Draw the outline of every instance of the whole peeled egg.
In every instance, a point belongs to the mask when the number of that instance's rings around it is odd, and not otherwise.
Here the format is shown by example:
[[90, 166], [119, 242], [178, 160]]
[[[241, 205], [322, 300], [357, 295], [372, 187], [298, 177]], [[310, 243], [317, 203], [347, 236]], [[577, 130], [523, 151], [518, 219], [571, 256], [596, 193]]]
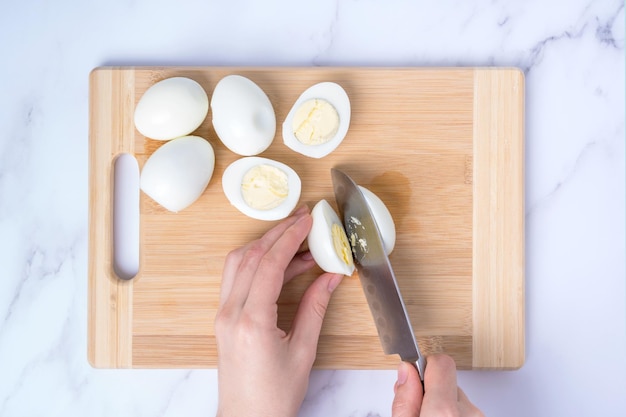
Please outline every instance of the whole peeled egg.
[[171, 77], [158, 82], [147, 89], [138, 102], [134, 114], [134, 122], [137, 129], [140, 133], [149, 138], [159, 140], [169, 140], [190, 134], [200, 126], [207, 116], [209, 107], [208, 97], [204, 89], [198, 82], [186, 77]]
[[213, 149], [209, 142], [199, 136], [184, 136], [165, 143], [152, 154], [145, 163], [142, 169], [140, 179], [140, 187], [142, 191], [163, 207], [172, 212], [178, 212], [188, 207], [198, 199], [206, 188], [213, 174], [215, 158]]
[[238, 75], [228, 75], [220, 80], [217, 84], [212, 95], [210, 105], [212, 112], [212, 123], [218, 137], [228, 149], [237, 154], [244, 156], [250, 156], [259, 154], [268, 148], [272, 142], [276, 131], [276, 119], [273, 107], [267, 95], [258, 85], [248, 78]]
[[284, 163], [266, 158], [258, 157], [243, 157], [230, 164], [225, 170], [222, 177], [222, 185], [224, 193], [231, 204], [242, 213], [254, 219], [270, 221], [282, 219], [288, 216], [298, 203], [301, 191], [301, 180], [295, 171]]
[[339, 84], [332, 82], [323, 82], [314, 85], [305, 90], [298, 98], [286, 117], [282, 127], [283, 140], [286, 146], [299, 153], [312, 158], [321, 158], [334, 151], [345, 138], [350, 124], [351, 112], [350, 100], [346, 92]]

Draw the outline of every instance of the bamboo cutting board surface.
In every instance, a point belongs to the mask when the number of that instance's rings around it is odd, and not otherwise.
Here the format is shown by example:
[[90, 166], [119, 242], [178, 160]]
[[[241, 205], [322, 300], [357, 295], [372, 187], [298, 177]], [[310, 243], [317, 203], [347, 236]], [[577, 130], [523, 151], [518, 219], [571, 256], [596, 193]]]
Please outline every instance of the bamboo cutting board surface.
[[[217, 308], [221, 271], [226, 253], [260, 236], [275, 223], [248, 219], [229, 204], [221, 189], [221, 175], [226, 166], [239, 157], [223, 147], [211, 126], [211, 113], [194, 134], [207, 139], [215, 149], [216, 165], [211, 182], [199, 200], [181, 213], [167, 212], [142, 193], [140, 197], [140, 272], [132, 281], [119, 281], [112, 269], [112, 226], [113, 164], [118, 154], [129, 153], [136, 157], [140, 167], [163, 142], [146, 139], [133, 127], [133, 111], [142, 94], [155, 82], [173, 76], [187, 76], [199, 82], [210, 97], [217, 82], [227, 74], [240, 74], [253, 80], [268, 94], [277, 115], [277, 134], [271, 147], [261, 155], [291, 165], [302, 177], [302, 201], [311, 207], [323, 197], [335, 205], [329, 169], [338, 166], [385, 201], [397, 225], [397, 244], [390, 257], [420, 346], [425, 353], [445, 352], [454, 357], [460, 369], [517, 369], [524, 363], [524, 76], [519, 70], [502, 68], [373, 68], [135, 67], [113, 68], [97, 68], [90, 74], [90, 173], [88, 358], [92, 366], [106, 368], [184, 368], [215, 367], [217, 358], [213, 322]], [[400, 358], [384, 355], [357, 274], [345, 278], [332, 297], [320, 339], [315, 367], [341, 369], [393, 369]], [[331, 80], [342, 85], [351, 99], [352, 115], [349, 134], [335, 152], [322, 159], [310, 159], [292, 151], [282, 144], [281, 128], [283, 120], [300, 93], [314, 83]], [[288, 283], [279, 301], [279, 325], [287, 330], [302, 292], [320, 271], [315, 270]]]

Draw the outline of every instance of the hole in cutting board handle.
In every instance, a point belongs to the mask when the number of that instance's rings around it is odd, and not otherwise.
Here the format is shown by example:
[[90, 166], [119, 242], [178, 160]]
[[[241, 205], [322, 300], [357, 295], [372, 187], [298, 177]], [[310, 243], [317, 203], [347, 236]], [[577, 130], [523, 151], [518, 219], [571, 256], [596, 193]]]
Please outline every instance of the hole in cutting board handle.
[[118, 278], [128, 280], [136, 276], [139, 271], [139, 231], [140, 225], [139, 220], [140, 176], [138, 163], [135, 156], [125, 153], [116, 157], [113, 168], [114, 175], [113, 194], [113, 269]]

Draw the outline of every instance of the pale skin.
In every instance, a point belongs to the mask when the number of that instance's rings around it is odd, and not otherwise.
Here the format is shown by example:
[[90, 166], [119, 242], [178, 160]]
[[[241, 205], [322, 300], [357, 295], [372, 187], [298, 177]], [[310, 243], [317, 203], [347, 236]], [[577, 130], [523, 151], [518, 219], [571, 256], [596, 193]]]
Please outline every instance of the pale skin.
[[472, 404], [461, 388], [457, 386], [456, 364], [450, 356], [439, 354], [428, 357], [425, 372], [423, 389], [416, 367], [403, 361], [398, 368], [398, 379], [394, 387], [395, 397], [392, 404], [392, 417], [483, 417], [482, 412]]
[[[218, 351], [218, 381], [219, 399], [217, 416], [222, 417], [263, 416], [282, 417], [296, 417], [304, 399], [325, 313], [333, 292], [341, 282], [342, 275], [325, 273], [316, 278], [303, 295], [289, 333], [277, 327], [277, 301], [284, 283], [316, 266], [309, 252], [298, 252], [313, 224], [308, 208], [304, 205], [286, 219], [268, 231], [263, 237], [229, 253], [224, 266], [220, 296], [220, 305], [216, 316], [215, 327]], [[448, 355], [429, 356], [425, 377], [425, 395], [415, 366], [401, 362], [398, 372], [398, 380], [394, 387], [395, 396], [392, 406], [392, 417], [483, 416], [457, 386], [455, 363]]]

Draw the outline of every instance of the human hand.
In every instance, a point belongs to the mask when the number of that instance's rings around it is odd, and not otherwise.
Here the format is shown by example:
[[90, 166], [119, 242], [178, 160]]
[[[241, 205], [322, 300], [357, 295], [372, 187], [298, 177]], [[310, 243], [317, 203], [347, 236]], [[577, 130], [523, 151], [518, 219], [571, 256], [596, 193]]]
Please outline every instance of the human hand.
[[312, 225], [312, 220], [306, 205], [270, 230], [261, 238], [229, 253], [225, 261], [220, 296], [220, 303], [215, 322], [218, 356], [218, 386], [219, 394], [218, 417], [264, 416], [281, 417], [296, 416], [306, 393], [310, 373], [316, 354], [318, 340], [325, 312], [332, 293], [342, 279], [342, 275], [325, 273], [319, 276], [304, 293], [289, 333], [277, 327], [277, 301], [284, 283], [313, 267], [315, 263], [308, 252], [297, 254]]
[[417, 370], [412, 364], [405, 362], [401, 363], [398, 370], [398, 380], [394, 387], [395, 396], [392, 407], [392, 417], [432, 417], [447, 416], [470, 417], [483, 417], [483, 413], [471, 403], [463, 391], [457, 386], [456, 367], [454, 360], [449, 356], [439, 355], [428, 356], [424, 379], [424, 391]]

